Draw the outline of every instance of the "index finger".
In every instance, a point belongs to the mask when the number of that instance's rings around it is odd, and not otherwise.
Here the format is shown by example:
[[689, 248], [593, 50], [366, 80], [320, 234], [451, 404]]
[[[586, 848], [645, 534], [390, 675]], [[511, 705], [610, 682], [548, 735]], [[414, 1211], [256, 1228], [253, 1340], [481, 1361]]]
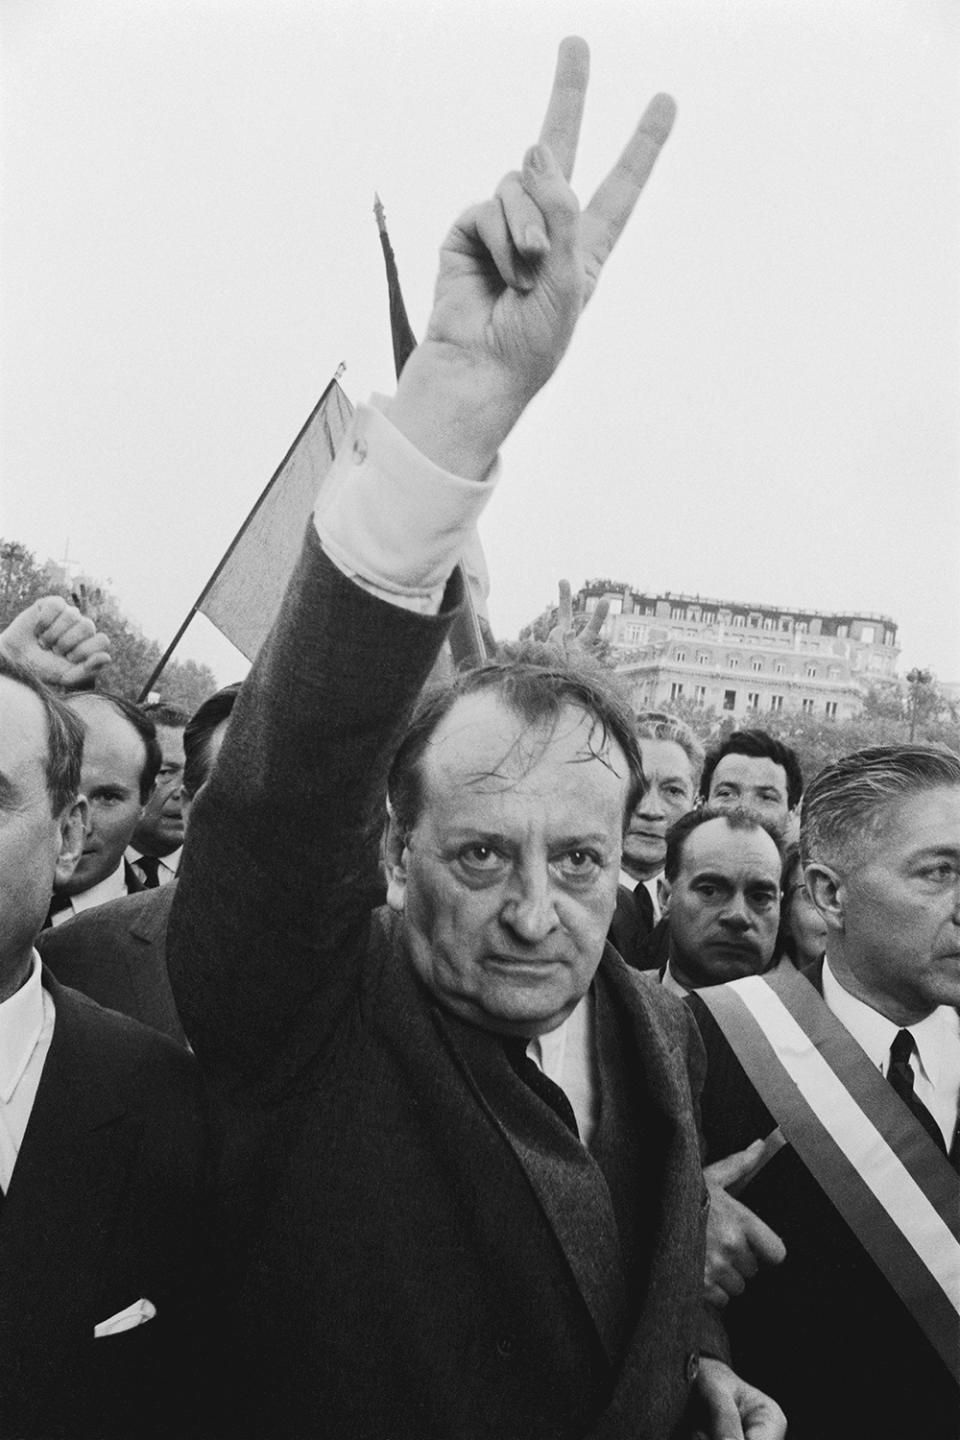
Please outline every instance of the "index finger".
[[560, 44], [551, 95], [538, 142], [551, 150], [568, 182], [571, 177], [576, 155], [589, 75], [589, 48], [583, 39], [575, 36], [565, 38]]

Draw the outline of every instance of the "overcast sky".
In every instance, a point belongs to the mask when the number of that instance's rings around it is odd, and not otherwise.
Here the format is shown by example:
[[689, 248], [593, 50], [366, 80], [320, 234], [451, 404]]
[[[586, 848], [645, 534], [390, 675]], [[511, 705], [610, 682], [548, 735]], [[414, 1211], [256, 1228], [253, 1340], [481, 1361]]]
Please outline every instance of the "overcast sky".
[[[341, 361], [350, 400], [393, 388], [385, 283], [371, 202], [381, 192], [414, 330], [426, 324], [438, 246], [457, 212], [489, 191], [537, 136], [561, 36], [580, 32], [592, 45], [592, 80], [575, 183], [584, 200], [617, 154], [650, 93], [667, 89], [678, 99], [679, 123], [562, 367], [506, 446], [504, 482], [483, 523], [495, 633], [511, 637], [553, 597], [557, 580], [606, 576], [636, 585], [784, 605], [888, 613], [900, 624], [901, 669], [928, 664], [945, 680], [960, 680], [960, 487], [958, 483], [958, 6], [951, 0], [240, 0], [2, 0], [0, 290], [0, 535], [25, 542], [41, 559], [68, 556], [114, 591], [130, 618], [165, 645]], [[199, 619], [177, 653], [211, 662], [221, 683], [245, 673], [246, 664]]]

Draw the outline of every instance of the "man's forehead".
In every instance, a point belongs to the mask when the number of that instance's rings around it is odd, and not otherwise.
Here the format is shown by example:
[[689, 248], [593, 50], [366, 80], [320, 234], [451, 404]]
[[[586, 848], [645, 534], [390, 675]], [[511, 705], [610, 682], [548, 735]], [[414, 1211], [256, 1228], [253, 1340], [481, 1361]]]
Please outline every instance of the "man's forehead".
[[715, 817], [697, 826], [688, 836], [682, 850], [680, 867], [682, 872], [690, 874], [712, 868], [723, 869], [749, 867], [765, 875], [780, 878], [781, 860], [778, 848], [770, 835], [760, 826], [733, 826], [723, 817]]
[[921, 789], [891, 798], [874, 812], [872, 823], [860, 824], [852, 838], [855, 863], [892, 850], [936, 849], [960, 853], [960, 786], [944, 785]]
[[749, 756], [738, 753], [729, 753], [721, 758], [713, 773], [712, 784], [733, 780], [754, 785], [773, 786], [785, 792], [787, 788], [786, 773], [784, 767], [767, 756]]
[[639, 743], [645, 772], [676, 776], [688, 780], [692, 779], [692, 766], [690, 758], [678, 742], [668, 739], [660, 739], [641, 737]]
[[43, 760], [46, 756], [47, 740], [46, 717], [42, 701], [30, 688], [6, 676], [0, 676], [0, 750], [6, 767], [14, 763], [21, 763], [33, 757]]
[[184, 754], [184, 747], [183, 742], [184, 728], [159, 724], [156, 727], [157, 738], [160, 745], [162, 755], [165, 761], [170, 760], [182, 759]]
[[424, 755], [425, 770], [438, 778], [443, 776], [481, 792], [500, 790], [516, 784], [537, 771], [570, 767], [571, 771], [601, 771], [625, 785], [629, 774], [626, 758], [617, 743], [604, 734], [599, 720], [575, 705], [563, 706], [555, 720], [532, 722], [510, 709], [493, 693], [479, 692], [460, 697], [430, 737]]

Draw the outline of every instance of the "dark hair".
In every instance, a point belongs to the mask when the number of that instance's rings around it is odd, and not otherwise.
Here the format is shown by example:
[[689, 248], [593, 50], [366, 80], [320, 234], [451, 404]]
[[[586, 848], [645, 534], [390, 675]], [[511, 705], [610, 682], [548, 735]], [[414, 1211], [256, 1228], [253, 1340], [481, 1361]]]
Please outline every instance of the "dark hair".
[[141, 706], [117, 694], [106, 691], [84, 691], [71, 698], [73, 703], [81, 699], [85, 702], [103, 702], [111, 708], [135, 730], [144, 744], [145, 756], [139, 779], [139, 794], [142, 805], [149, 797], [162, 763], [162, 754], [154, 722]]
[[665, 879], [672, 884], [679, 872], [682, 862], [684, 848], [690, 835], [703, 824], [714, 819], [724, 819], [732, 829], [745, 831], [760, 830], [769, 835], [782, 856], [781, 840], [777, 827], [756, 812], [746, 807], [736, 807], [728, 810], [706, 806], [687, 813], [676, 820], [667, 830], [664, 872]]
[[217, 727], [230, 716], [241, 687], [240, 682], [235, 682], [219, 690], [202, 702], [186, 724], [183, 738], [185, 761], [181, 786], [183, 793], [191, 800], [209, 777], [210, 767], [210, 741]]
[[788, 808], [792, 810], [796, 808], [803, 792], [803, 777], [797, 754], [791, 747], [775, 737], [760, 729], [745, 729], [732, 732], [724, 742], [708, 753], [700, 781], [700, 794], [704, 802], [708, 800], [712, 776], [720, 760], [730, 754], [738, 754], [753, 758], [766, 758], [784, 769], [786, 775]]
[[54, 694], [28, 666], [17, 663], [0, 654], [0, 675], [35, 693], [44, 709], [46, 728], [46, 752], [44, 762], [45, 781], [52, 814], [57, 816], [78, 797], [80, 785], [84, 730], [81, 722], [64, 701]]
[[801, 815], [800, 846], [804, 866], [817, 861], [840, 869], [848, 862], [852, 849], [863, 837], [879, 835], [891, 804], [926, 790], [960, 785], [960, 756], [945, 746], [915, 744], [874, 746], [854, 752], [823, 768], [807, 788]]
[[176, 706], [161, 701], [148, 703], [141, 706], [142, 713], [148, 716], [153, 722], [155, 726], [162, 726], [172, 728], [184, 728], [189, 718], [188, 713]]
[[680, 746], [689, 761], [694, 788], [696, 788], [704, 763], [705, 754], [703, 745], [690, 726], [679, 718], [665, 712], [643, 711], [636, 714], [636, 727], [638, 738], [670, 742]]
[[576, 652], [563, 653], [550, 646], [528, 642], [460, 673], [449, 683], [425, 692], [393, 759], [388, 779], [388, 793], [393, 814], [401, 833], [408, 836], [416, 824], [422, 802], [420, 762], [434, 731], [460, 698], [470, 694], [492, 692], [504, 706], [532, 726], [555, 727], [564, 706], [577, 707], [592, 719], [600, 734], [600, 744], [594, 752], [599, 755], [601, 746], [614, 741], [626, 756], [630, 779], [624, 813], [624, 826], [646, 784], [631, 710], [616, 680], [596, 662]]

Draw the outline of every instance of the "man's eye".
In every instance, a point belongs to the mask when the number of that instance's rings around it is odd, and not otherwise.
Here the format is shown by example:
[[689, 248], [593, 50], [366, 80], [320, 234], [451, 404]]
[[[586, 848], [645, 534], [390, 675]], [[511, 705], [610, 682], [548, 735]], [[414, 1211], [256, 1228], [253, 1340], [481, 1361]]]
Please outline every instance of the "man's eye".
[[923, 872], [924, 877], [937, 882], [951, 882], [957, 877], [957, 868], [952, 864], [945, 861], [926, 867]]
[[465, 846], [460, 850], [458, 858], [465, 867], [476, 872], [489, 873], [496, 870], [503, 862], [503, 858], [499, 852], [489, 845], [477, 842]]
[[777, 903], [777, 897], [770, 893], [758, 893], [751, 898], [751, 902], [754, 907], [759, 910], [765, 910], [769, 909]]
[[694, 887], [697, 894], [706, 900], [711, 900], [717, 897], [718, 891], [717, 886], [707, 882], [701, 882]]
[[591, 879], [601, 870], [601, 862], [599, 857], [595, 852], [583, 849], [573, 849], [559, 856], [553, 863], [561, 878], [574, 880]]

